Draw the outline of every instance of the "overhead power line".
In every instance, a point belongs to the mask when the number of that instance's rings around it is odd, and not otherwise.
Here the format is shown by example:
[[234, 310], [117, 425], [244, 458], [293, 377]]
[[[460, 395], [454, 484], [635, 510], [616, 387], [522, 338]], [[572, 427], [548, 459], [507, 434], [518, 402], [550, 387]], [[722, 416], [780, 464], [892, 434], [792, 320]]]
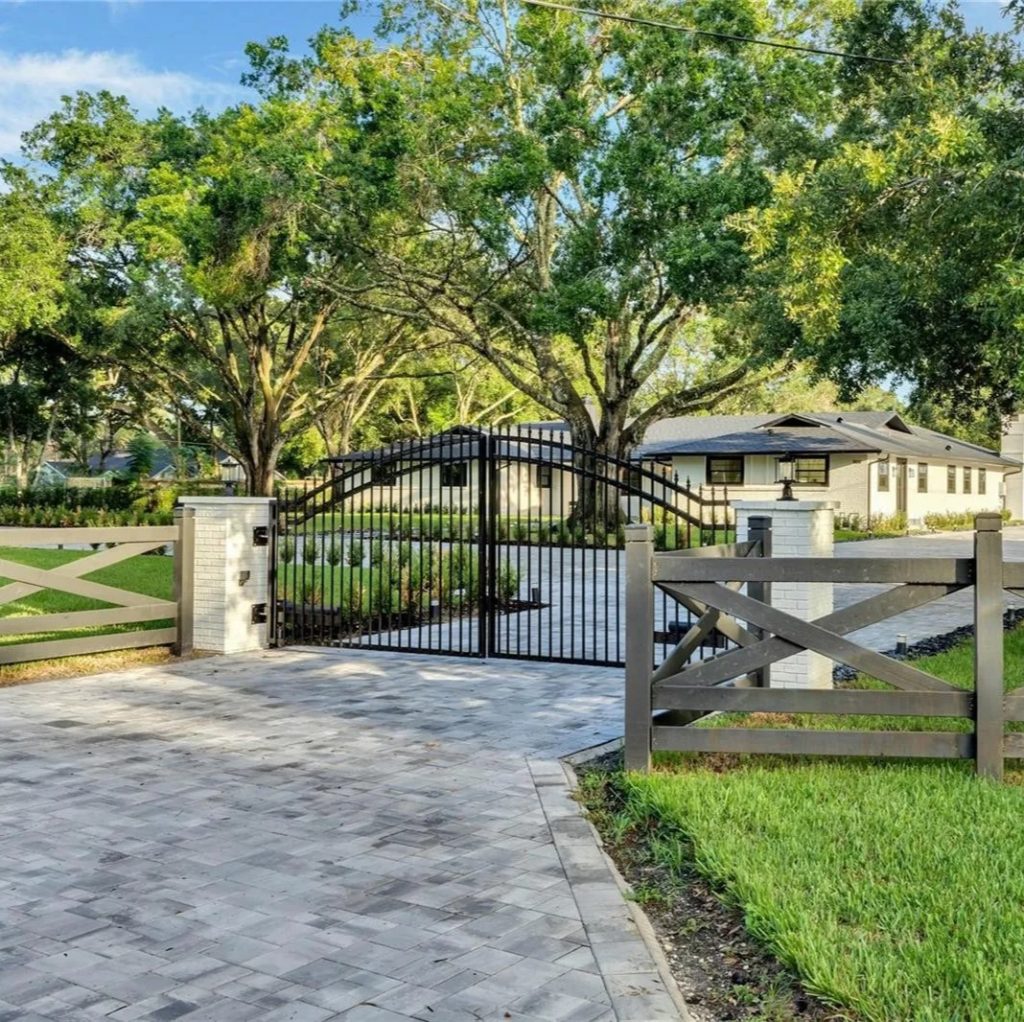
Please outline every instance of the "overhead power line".
[[910, 64], [906, 60], [840, 51], [778, 40], [753, 37], [701, 29], [676, 23], [622, 14], [613, 13], [545, 0], [521, 0], [525, 5], [579, 14], [596, 18], [680, 32], [723, 41], [742, 42], [804, 53], [894, 65]]

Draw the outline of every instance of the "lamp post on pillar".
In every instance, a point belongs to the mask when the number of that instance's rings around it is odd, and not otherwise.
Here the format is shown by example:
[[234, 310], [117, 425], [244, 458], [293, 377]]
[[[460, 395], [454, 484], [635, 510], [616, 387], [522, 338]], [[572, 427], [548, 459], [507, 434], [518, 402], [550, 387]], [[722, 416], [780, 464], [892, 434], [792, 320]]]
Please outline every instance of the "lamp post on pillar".
[[777, 499], [781, 501], [793, 501], [797, 499], [793, 494], [792, 488], [795, 481], [794, 476], [796, 464], [796, 458], [787, 452], [783, 457], [779, 459], [778, 467], [781, 477], [776, 481], [783, 486], [782, 495]]

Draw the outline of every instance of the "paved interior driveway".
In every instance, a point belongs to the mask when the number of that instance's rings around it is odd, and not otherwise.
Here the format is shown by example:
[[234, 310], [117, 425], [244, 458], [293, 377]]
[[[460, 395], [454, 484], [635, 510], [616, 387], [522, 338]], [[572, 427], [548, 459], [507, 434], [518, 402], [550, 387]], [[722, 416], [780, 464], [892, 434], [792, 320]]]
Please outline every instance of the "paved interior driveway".
[[[495, 636], [500, 651], [514, 655], [525, 653], [620, 662], [625, 653], [624, 554], [620, 551], [579, 551], [529, 547], [501, 547], [499, 556], [513, 566], [520, 576], [520, 598], [529, 599], [531, 587], [538, 586], [543, 608], [498, 616]], [[968, 589], [852, 634], [851, 639], [881, 651], [893, 649], [901, 633], [913, 643], [972, 623], [974, 589]], [[968, 557], [972, 555], [973, 531], [840, 543], [835, 546], [836, 557]], [[429, 649], [475, 651], [479, 645], [476, 618], [465, 619], [363, 637], [364, 646], [401, 644]], [[835, 585], [834, 604], [837, 610], [888, 589], [888, 585]], [[673, 620], [686, 621], [686, 616], [669, 597], [662, 595], [655, 599], [655, 620], [658, 631]], [[1024, 526], [1004, 529], [1004, 558], [1024, 562]], [[1006, 593], [1006, 606], [1024, 606], [1024, 600]]]
[[[851, 634], [850, 638], [874, 649], [889, 650], [895, 647], [897, 636], [904, 633], [911, 644], [973, 623], [974, 591], [971, 587]], [[842, 543], [835, 546], [836, 557], [932, 558], [973, 556], [974, 532], [965, 532], [903, 537]], [[862, 600], [891, 587], [883, 584], [837, 584], [834, 588], [834, 601], [837, 609]], [[1004, 559], [1008, 561], [1024, 561], [1024, 527], [1015, 526], [1004, 528]], [[1023, 607], [1024, 600], [1009, 593], [1004, 593], [1006, 607]]]
[[489, 1019], [597, 1020], [680, 1017], [567, 789], [556, 758], [621, 733], [621, 672], [353, 652], [287, 650], [0, 690], [0, 1021], [139, 1019], [223, 1022], [417, 1019], [438, 1022]]

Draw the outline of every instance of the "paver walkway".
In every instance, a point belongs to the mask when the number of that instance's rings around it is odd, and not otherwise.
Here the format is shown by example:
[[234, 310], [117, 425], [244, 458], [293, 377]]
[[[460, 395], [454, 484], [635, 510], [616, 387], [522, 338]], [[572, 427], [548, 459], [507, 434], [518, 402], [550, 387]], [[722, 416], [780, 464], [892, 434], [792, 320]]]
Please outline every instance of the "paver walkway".
[[189, 1022], [391, 1022], [411, 1018], [444, 1022], [496, 1019], [588, 1022], [592, 1020], [681, 1018], [582, 818], [569, 798], [556, 757], [620, 734], [622, 672], [354, 652], [287, 650], [0, 690], [0, 1021], [179, 1019]]

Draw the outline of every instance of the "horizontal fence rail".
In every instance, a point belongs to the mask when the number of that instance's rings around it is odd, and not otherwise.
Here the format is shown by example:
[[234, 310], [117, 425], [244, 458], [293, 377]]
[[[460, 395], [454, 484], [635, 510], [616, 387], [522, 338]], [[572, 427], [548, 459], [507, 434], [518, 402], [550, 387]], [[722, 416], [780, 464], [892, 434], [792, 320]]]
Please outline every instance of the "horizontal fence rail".
[[[13, 528], [0, 531], [0, 547], [16, 548], [104, 546], [88, 555], [51, 568], [34, 567], [0, 557], [0, 577], [10, 580], [0, 587], [0, 606], [48, 590], [105, 603], [111, 607], [0, 617], [0, 636], [28, 635], [109, 627], [166, 620], [171, 623], [161, 628], [103, 633], [0, 645], [0, 666], [84, 654], [170, 644], [189, 647], [191, 593], [182, 547], [188, 546], [194, 530], [192, 519], [178, 511], [174, 526], [159, 526], [75, 528]], [[169, 545], [174, 545], [176, 591], [174, 599], [166, 600], [86, 579], [87, 575], [121, 563], [133, 557], [160, 550]], [[183, 580], [189, 589], [183, 592]]]
[[[669, 553], [655, 552], [648, 527], [638, 526], [627, 529], [626, 764], [629, 769], [648, 769], [652, 751], [975, 759], [978, 773], [1001, 778], [1004, 756], [1024, 754], [1022, 736], [1004, 734], [1006, 721], [1024, 720], [1024, 690], [1003, 695], [1003, 590], [1024, 589], [1024, 564], [1003, 563], [1001, 520], [995, 513], [977, 516], [974, 555], [966, 558], [772, 558], [769, 519], [751, 519], [751, 542]], [[882, 654], [847, 638], [850, 633], [972, 586], [974, 591], [975, 670], [973, 691], [965, 691], [911, 664]], [[711, 713], [807, 714], [961, 718], [971, 722], [972, 732], [786, 729], [692, 726]], [[791, 583], [891, 583], [895, 587], [810, 622], [771, 605], [772, 584]], [[805, 651], [819, 654], [890, 686], [885, 690], [771, 688], [770, 665]], [[654, 591], [665, 593], [699, 616], [692, 630], [662, 662], [656, 665], [650, 613]], [[736, 648], [704, 660], [691, 659], [694, 635], [713, 630], [726, 633]]]

